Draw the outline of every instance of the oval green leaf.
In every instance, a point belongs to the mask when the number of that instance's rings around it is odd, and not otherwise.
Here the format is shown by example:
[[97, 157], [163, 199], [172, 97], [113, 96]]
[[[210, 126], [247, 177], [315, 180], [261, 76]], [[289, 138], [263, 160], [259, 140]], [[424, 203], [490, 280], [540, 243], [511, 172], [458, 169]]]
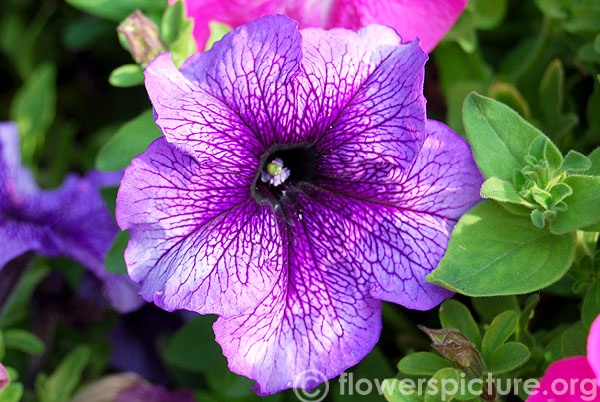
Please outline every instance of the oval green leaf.
[[470, 296], [493, 296], [530, 293], [545, 287], [557, 281], [567, 272], [575, 252], [575, 237], [573, 233], [557, 236], [545, 230], [536, 228], [527, 217], [512, 215], [494, 201], [487, 200], [480, 203], [463, 216], [455, 228], [450, 240], [446, 254], [437, 268], [427, 277], [428, 281], [441, 285], [451, 290]]

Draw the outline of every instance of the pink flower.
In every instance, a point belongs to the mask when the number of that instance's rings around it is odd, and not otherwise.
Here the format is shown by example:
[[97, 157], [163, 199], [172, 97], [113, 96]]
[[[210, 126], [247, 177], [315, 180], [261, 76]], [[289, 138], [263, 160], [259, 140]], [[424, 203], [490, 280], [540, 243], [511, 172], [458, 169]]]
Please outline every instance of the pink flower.
[[566, 358], [551, 364], [542, 378], [539, 385], [532, 392], [526, 402], [536, 402], [587, 401], [600, 401], [600, 315], [591, 326], [587, 347], [587, 357], [581, 356]]
[[5, 386], [9, 384], [10, 380], [7, 372], [3, 365], [0, 362], [0, 390], [2, 390]]
[[[376, 23], [388, 25], [395, 28], [405, 42], [420, 38], [423, 49], [430, 52], [453, 24], [463, 10], [468, 0], [299, 0], [183, 0], [188, 10], [188, 15], [195, 19], [194, 35], [200, 49], [204, 49], [209, 35], [209, 21], [217, 21], [235, 27], [267, 14], [285, 14], [301, 23], [299, 28], [310, 27], [322, 27], [327, 29], [342, 27], [355, 30], [367, 24]], [[174, 4], [175, 0], [169, 1]]]

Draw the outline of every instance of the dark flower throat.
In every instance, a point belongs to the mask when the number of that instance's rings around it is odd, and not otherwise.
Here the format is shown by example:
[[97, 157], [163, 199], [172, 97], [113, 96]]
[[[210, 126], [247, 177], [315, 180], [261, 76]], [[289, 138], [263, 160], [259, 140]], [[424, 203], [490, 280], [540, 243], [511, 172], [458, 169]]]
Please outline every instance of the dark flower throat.
[[[266, 152], [261, 157], [261, 162], [252, 187], [252, 193], [257, 202], [262, 203], [267, 202], [273, 205], [280, 204], [287, 195], [291, 192], [298, 191], [298, 188], [301, 183], [310, 183], [316, 175], [316, 168], [319, 155], [312, 144], [306, 143], [286, 145], [274, 145]], [[268, 181], [271, 176], [274, 161], [277, 163], [282, 162], [282, 169], [287, 169], [290, 175], [281, 174], [285, 178], [280, 185], [276, 179]]]

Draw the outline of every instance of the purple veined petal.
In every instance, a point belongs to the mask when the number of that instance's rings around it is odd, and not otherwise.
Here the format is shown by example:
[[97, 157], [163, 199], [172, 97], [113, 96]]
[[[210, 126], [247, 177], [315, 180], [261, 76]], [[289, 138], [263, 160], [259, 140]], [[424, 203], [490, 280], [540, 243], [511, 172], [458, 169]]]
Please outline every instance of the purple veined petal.
[[268, 395], [291, 387], [311, 389], [327, 379], [334, 377], [360, 361], [377, 343], [381, 329], [381, 302], [371, 297], [366, 287], [368, 280], [356, 262], [349, 259], [347, 245], [355, 240], [342, 221], [324, 205], [318, 203], [303, 193], [295, 193], [293, 207], [287, 207], [288, 245], [286, 266], [273, 290], [261, 304], [234, 317], [218, 319], [213, 326], [216, 337], [232, 371], [256, 380], [255, 391], [260, 395]]
[[296, 95], [292, 83], [294, 79], [300, 72], [300, 64], [302, 57], [302, 37], [297, 28], [297, 22], [283, 15], [269, 15], [257, 19], [237, 28], [226, 35], [207, 52], [193, 54], [181, 67], [182, 74], [201, 88], [228, 106], [249, 129], [265, 148], [276, 143], [287, 143], [287, 133], [296, 130], [294, 117]]
[[260, 143], [236, 115], [235, 111], [231, 110], [218, 99], [209, 94], [184, 77], [174, 64], [169, 53], [164, 53], [152, 61], [145, 70], [146, 87], [154, 108], [154, 117], [165, 138], [182, 152], [195, 157], [205, 164], [225, 166], [243, 175], [251, 175], [263, 151]]
[[420, 38], [426, 52], [430, 52], [455, 22], [463, 10], [468, 0], [393, 0], [383, 1], [361, 0], [333, 0], [326, 28], [343, 27], [351, 29], [356, 29], [368, 24], [376, 23], [390, 26], [394, 28], [402, 35], [403, 39], [409, 41]]
[[390, 248], [381, 254], [381, 244], [372, 244], [363, 251], [381, 263], [375, 264], [373, 270], [377, 284], [370, 291], [374, 297], [400, 304], [413, 309], [430, 309], [452, 294], [439, 286], [425, 282], [425, 276], [435, 268], [445, 253], [448, 241], [454, 226], [460, 217], [481, 200], [479, 194], [483, 178], [472, 156], [472, 152], [464, 140], [445, 125], [429, 119], [427, 125], [428, 136], [416, 159], [400, 179], [401, 187], [401, 198], [394, 213], [394, 219], [381, 226], [381, 233], [391, 233], [399, 235], [401, 254], [395, 253]]
[[146, 70], [146, 86], [155, 110], [156, 120], [167, 140], [175, 145], [183, 152], [194, 156], [200, 160], [239, 169], [246, 166], [251, 170], [255, 169], [260, 157], [281, 135], [295, 129], [293, 123], [294, 94], [290, 81], [298, 73], [301, 54], [301, 38], [294, 21], [284, 16], [267, 16], [252, 22], [229, 33], [209, 51], [191, 56], [178, 72], [167, 54], [163, 54], [153, 61]]
[[306, 74], [300, 78], [299, 98], [307, 103], [298, 109], [305, 112], [300, 117], [300, 121], [313, 127], [303, 127], [303, 131], [309, 131], [308, 139], [324, 157], [325, 163], [342, 164], [346, 171], [360, 171], [366, 163], [375, 161], [406, 167], [412, 160], [423, 142], [425, 127], [425, 99], [423, 95], [424, 65], [428, 57], [417, 41], [404, 45], [393, 29], [384, 26], [372, 25], [355, 32], [343, 29], [327, 31], [320, 29], [305, 29], [301, 31], [303, 38], [303, 68]]
[[126, 170], [117, 198], [117, 221], [123, 230], [130, 229], [130, 240], [125, 256], [131, 278], [141, 284], [141, 296], [167, 310], [186, 309], [201, 313], [234, 314], [256, 305], [272, 288], [282, 266], [282, 243], [279, 225], [271, 206], [257, 204], [250, 196], [251, 181], [225, 169], [207, 168], [160, 138], [151, 144], [147, 151], [133, 160], [132, 165]]
[[[353, 243], [351, 260], [362, 261], [362, 269], [372, 273], [370, 294], [375, 298], [400, 304], [411, 309], [426, 310], [434, 307], [453, 293], [427, 282], [425, 278], [438, 264], [444, 254], [453, 228], [459, 218], [480, 200], [479, 192], [483, 179], [473, 159], [470, 149], [464, 140], [442, 123], [430, 120], [427, 124], [428, 136], [414, 161], [404, 170], [389, 165], [367, 164], [360, 178], [342, 175], [332, 176], [335, 171], [344, 171], [340, 166], [332, 164], [320, 169], [321, 177], [314, 183], [326, 194], [314, 196], [325, 202], [339, 215], [338, 219], [347, 221], [351, 224], [358, 240]], [[345, 196], [328, 198], [327, 193]]]

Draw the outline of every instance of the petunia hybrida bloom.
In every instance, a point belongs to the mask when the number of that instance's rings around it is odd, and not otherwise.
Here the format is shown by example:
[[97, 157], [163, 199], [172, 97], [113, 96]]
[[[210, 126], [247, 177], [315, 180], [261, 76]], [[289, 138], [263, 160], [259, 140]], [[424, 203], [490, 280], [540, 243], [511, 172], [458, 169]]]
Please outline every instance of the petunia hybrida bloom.
[[11, 122], [2, 122], [0, 128], [0, 269], [13, 259], [29, 251], [52, 257], [63, 255], [76, 260], [86, 267], [102, 282], [105, 295], [115, 309], [121, 312], [127, 312], [138, 308], [144, 302], [137, 294], [137, 285], [126, 276], [109, 273], [104, 268], [104, 257], [110, 247], [118, 229], [99, 192], [101, 187], [118, 185], [122, 173], [104, 173], [93, 171], [83, 178], [73, 175], [68, 175], [60, 188], [53, 190], [41, 190], [37, 185], [30, 171], [21, 165], [20, 156], [20, 139], [16, 125]]
[[[463, 10], [468, 0], [338, 0], [324, 1], [302, 0], [184, 0], [190, 17], [194, 19], [194, 35], [200, 49], [204, 48], [210, 35], [209, 22], [216, 21], [236, 27], [259, 17], [270, 14], [285, 14], [298, 21], [301, 27], [320, 27], [328, 29], [340, 27], [356, 30], [365, 25], [375, 23], [383, 24], [393, 27], [407, 42], [419, 38], [425, 51], [430, 52], [454, 23]], [[176, 0], [169, 0], [172, 4]]]
[[600, 316], [598, 316], [592, 325], [588, 338], [587, 347], [587, 356], [579, 356], [562, 359], [550, 365], [542, 378], [527, 400], [529, 402], [594, 401], [600, 401]]
[[[141, 285], [141, 295], [166, 310], [187, 309], [203, 314], [219, 314], [213, 329], [233, 371], [256, 380], [262, 395], [294, 386], [306, 369], [319, 370], [328, 379], [360, 361], [375, 345], [380, 335], [382, 299], [420, 310], [433, 308], [452, 293], [424, 280], [442, 258], [452, 229], [461, 215], [478, 202], [482, 179], [467, 143], [443, 124], [426, 120], [423, 78], [427, 56], [416, 41], [405, 45], [393, 29], [375, 24], [355, 32], [347, 30], [297, 29], [297, 23], [284, 16], [266, 16], [230, 32], [209, 51], [191, 56], [178, 71], [168, 53], [158, 57], [146, 68], [146, 85], [163, 138], [157, 140], [127, 168], [117, 198], [117, 222], [132, 234], [125, 256], [130, 276]], [[315, 383], [301, 383], [309, 389]]]

